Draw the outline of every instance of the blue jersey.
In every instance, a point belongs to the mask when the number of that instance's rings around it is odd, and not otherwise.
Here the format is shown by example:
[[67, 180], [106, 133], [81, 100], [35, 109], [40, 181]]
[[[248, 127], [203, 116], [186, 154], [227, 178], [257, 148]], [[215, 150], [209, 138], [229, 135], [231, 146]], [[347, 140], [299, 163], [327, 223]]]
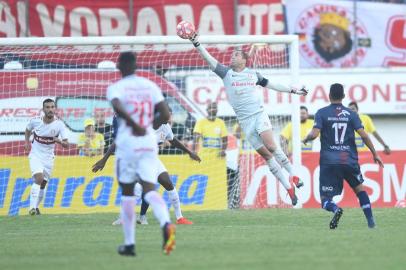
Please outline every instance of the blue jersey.
[[320, 164], [358, 164], [358, 157], [357, 148], [355, 142], [355, 138], [354, 131], [363, 128], [361, 121], [357, 113], [354, 112], [341, 104], [330, 104], [330, 105], [319, 110], [317, 112], [315, 116], [315, 122], [314, 127], [320, 130], [320, 139], [321, 143], [320, 158]]
[[118, 129], [118, 120], [116, 115], [114, 115], [113, 118], [112, 122], [113, 132], [112, 136], [114, 140], [116, 138]]

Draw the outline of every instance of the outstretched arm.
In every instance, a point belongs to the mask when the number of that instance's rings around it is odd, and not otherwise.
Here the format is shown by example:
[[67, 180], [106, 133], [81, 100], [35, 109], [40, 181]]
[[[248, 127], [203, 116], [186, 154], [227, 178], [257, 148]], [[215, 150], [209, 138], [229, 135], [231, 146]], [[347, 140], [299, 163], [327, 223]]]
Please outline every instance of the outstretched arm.
[[107, 151], [102, 158], [93, 165], [92, 170], [95, 174], [95, 172], [103, 170], [104, 167], [106, 163], [109, 158], [115, 151], [115, 143], [113, 142], [110, 146]]
[[384, 166], [382, 161], [376, 152], [376, 151], [373, 144], [368, 135], [363, 128], [361, 128], [357, 130], [357, 132], [361, 137], [364, 143], [366, 144], [373, 156], [374, 162], [378, 164], [379, 164], [379, 166], [383, 168]]
[[215, 70], [216, 66], [217, 68], [218, 61], [213, 57], [210, 54], [200, 43], [198, 40], [198, 35], [196, 32], [190, 39], [190, 40], [194, 46], [198, 51], [202, 57], [208, 64], [212, 70]]
[[312, 141], [318, 137], [320, 133], [320, 129], [314, 127], [310, 132], [305, 138], [302, 142], [304, 143], [302, 144], [307, 144], [307, 142]]
[[189, 149], [182, 143], [176, 138], [173, 138], [173, 140], [169, 141], [171, 144], [173, 146], [179, 149], [180, 149], [185, 152], [190, 156], [190, 158], [199, 162], [201, 161], [200, 157], [194, 152], [193, 152]]
[[391, 151], [388, 145], [386, 144], [377, 131], [375, 131], [372, 133], [374, 136], [378, 141], [384, 148], [384, 153], [388, 155], [392, 152]]
[[303, 85], [300, 89], [295, 87], [288, 87], [284, 85], [270, 82], [269, 80], [265, 78], [259, 73], [257, 73], [258, 79], [257, 85], [261, 85], [263, 87], [274, 90], [279, 92], [283, 92], [301, 95], [306, 96], [308, 93], [308, 91]]

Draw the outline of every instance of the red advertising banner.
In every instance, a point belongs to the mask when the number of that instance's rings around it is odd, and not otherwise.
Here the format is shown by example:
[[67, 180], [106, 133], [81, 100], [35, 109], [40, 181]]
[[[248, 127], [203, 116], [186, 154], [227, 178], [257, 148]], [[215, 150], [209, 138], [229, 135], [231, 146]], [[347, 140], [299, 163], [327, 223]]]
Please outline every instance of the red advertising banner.
[[[242, 0], [235, 8], [232, 0], [205, 0], [201, 1], [185, 0], [141, 0], [133, 1], [133, 19], [130, 15], [130, 1], [126, 0], [106, 1], [98, 1], [76, 0], [72, 1], [30, 0], [27, 8], [24, 0], [11, 0], [0, 4], [0, 37], [14, 37], [31, 36], [45, 37], [54, 36], [100, 36], [135, 35], [139, 36], [146, 35], [176, 35], [175, 30], [177, 23], [183, 20], [187, 20], [195, 24], [200, 34], [205, 35], [215, 34], [222, 35], [228, 35], [237, 33], [234, 28], [234, 14], [237, 14], [238, 34], [268, 34], [283, 33], [285, 29], [283, 7], [280, 0]], [[133, 32], [131, 32], [131, 23], [133, 27]]]
[[[381, 157], [385, 166], [383, 169], [373, 162], [370, 152], [361, 152], [359, 155], [359, 162], [364, 178], [364, 185], [372, 203], [373, 207], [393, 207], [399, 202], [406, 199], [406, 151], [393, 151], [391, 155], [385, 155], [381, 152]], [[246, 208], [288, 207], [292, 204], [284, 189], [269, 171], [267, 166], [261, 157], [256, 154], [250, 158], [250, 154], [243, 154], [240, 158], [241, 207]], [[304, 208], [320, 208], [319, 183], [319, 153], [303, 153], [302, 159], [303, 164], [299, 171], [299, 175], [303, 180], [305, 184], [297, 193], [300, 205]], [[342, 207], [359, 207], [358, 199], [349, 186], [345, 182], [343, 194], [335, 197], [335, 201]]]

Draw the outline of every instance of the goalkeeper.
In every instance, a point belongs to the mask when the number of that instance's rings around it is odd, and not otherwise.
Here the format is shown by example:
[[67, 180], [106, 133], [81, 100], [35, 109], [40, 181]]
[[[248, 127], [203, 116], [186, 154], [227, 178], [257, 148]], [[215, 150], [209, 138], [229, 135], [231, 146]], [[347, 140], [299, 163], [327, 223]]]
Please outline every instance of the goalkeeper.
[[[272, 127], [268, 116], [264, 110], [263, 104], [257, 91], [256, 84], [276, 91], [296, 94], [305, 96], [309, 92], [304, 87], [300, 89], [290, 88], [270, 81], [254, 70], [247, 68], [248, 54], [243, 51], [238, 49], [233, 52], [231, 56], [230, 66], [223, 65], [210, 55], [206, 49], [199, 43], [198, 34], [194, 33], [190, 39], [194, 46], [209, 66], [223, 81], [228, 100], [234, 111], [242, 129], [248, 140], [255, 149], [265, 160], [271, 172], [282, 184], [286, 188], [293, 205], [297, 205], [297, 197], [295, 193], [295, 186], [298, 188], [303, 186], [303, 182], [297, 176], [293, 174], [291, 163], [281, 149], [277, 147], [273, 137]], [[289, 180], [284, 176], [279, 164], [289, 172]]]
[[[181, 209], [179, 196], [177, 191], [173, 184], [165, 167], [162, 162], [160, 162], [157, 175], [158, 183], [162, 185], [168, 193], [171, 203], [174, 207], [177, 224], [190, 225], [194, 223], [183, 216]], [[200, 157], [196, 153], [191, 151], [177, 139], [173, 135], [170, 125], [168, 123], [161, 125], [156, 131], [155, 129], [158, 144], [163, 143], [164, 140], [168, 140], [173, 146], [178, 148], [189, 154], [190, 158], [196, 161], [201, 162]], [[115, 143], [113, 142], [102, 159], [95, 163], [92, 168], [93, 172], [101, 171], [104, 167], [108, 159], [115, 151]], [[137, 223], [147, 225], [146, 213], [149, 205], [144, 199], [144, 195], [142, 198], [141, 213], [137, 220]], [[117, 118], [113, 117], [113, 139], [117, 133]], [[136, 200], [138, 200], [141, 195], [141, 190], [136, 189], [141, 187], [136, 183], [135, 190]], [[121, 225], [121, 218], [119, 218], [113, 222], [113, 225]]]

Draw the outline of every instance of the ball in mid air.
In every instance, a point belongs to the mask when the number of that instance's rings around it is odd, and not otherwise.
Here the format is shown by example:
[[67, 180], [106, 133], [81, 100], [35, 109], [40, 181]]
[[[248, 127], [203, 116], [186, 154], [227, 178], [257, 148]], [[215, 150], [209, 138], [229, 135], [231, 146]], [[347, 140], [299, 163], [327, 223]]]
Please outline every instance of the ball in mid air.
[[177, 35], [183, 39], [187, 39], [191, 38], [194, 34], [195, 32], [195, 28], [193, 24], [187, 21], [182, 21], [177, 25], [176, 29]]

